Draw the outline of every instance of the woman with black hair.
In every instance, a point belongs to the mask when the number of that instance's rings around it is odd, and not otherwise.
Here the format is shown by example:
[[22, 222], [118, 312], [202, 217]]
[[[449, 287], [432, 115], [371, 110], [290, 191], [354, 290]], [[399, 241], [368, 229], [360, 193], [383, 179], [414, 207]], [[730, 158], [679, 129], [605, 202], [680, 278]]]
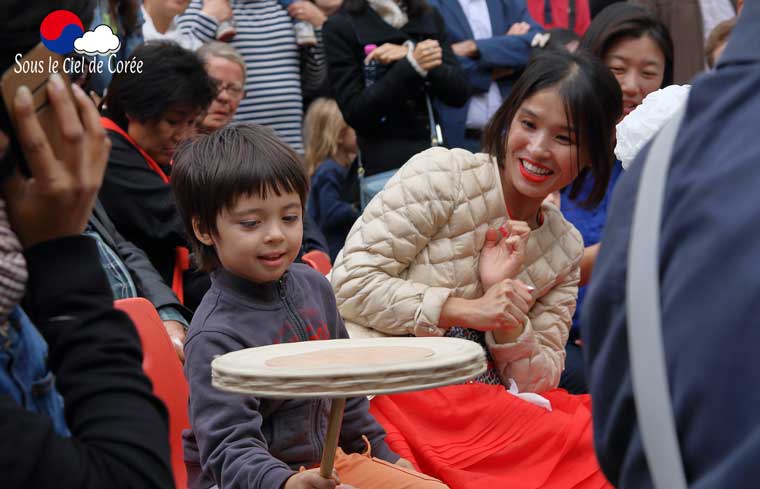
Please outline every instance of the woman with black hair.
[[352, 337], [376, 334], [459, 337], [480, 343], [487, 355], [488, 369], [469, 383], [416, 393], [376, 396], [371, 410], [387, 431], [389, 445], [404, 457], [454, 488], [608, 488], [598, 466], [592, 447], [590, 399], [555, 389], [564, 366], [565, 346], [575, 304], [583, 244], [579, 233], [554, 206], [543, 202], [548, 195], [574, 182], [579, 174], [592, 173], [597, 178], [591, 201], [602, 199], [613, 160], [613, 129], [622, 110], [619, 84], [600, 61], [589, 55], [550, 50], [533, 58], [487, 126], [484, 141], [487, 152], [475, 154], [462, 149], [431, 148], [408, 161], [371, 202], [353, 226], [332, 270], [331, 280], [341, 314]]
[[120, 233], [144, 251], [164, 280], [190, 309], [194, 309], [209, 285], [207, 276], [189, 272], [184, 230], [175, 206], [169, 183], [172, 156], [178, 144], [194, 134], [196, 124], [216, 95], [216, 85], [207, 74], [203, 63], [197, 55], [174, 43], [147, 43], [136, 50], [130, 58], [135, 63], [142, 63], [142, 71], [135, 73], [116, 73], [104, 101], [102, 122], [112, 142], [112, 147], [100, 197], [101, 202]]
[[[649, 10], [627, 3], [616, 3], [606, 8], [592, 21], [581, 42], [580, 48], [589, 52], [601, 60], [610, 69], [620, 85], [623, 98], [623, 112], [621, 120], [634, 110], [649, 93], [673, 83], [673, 45], [667, 28]], [[586, 248], [581, 266], [581, 286], [579, 290], [578, 303], [567, 348], [567, 360], [560, 386], [574, 393], [587, 393], [585, 369], [580, 343], [580, 316], [586, 289], [585, 284], [589, 281], [598, 250], [612, 192], [622, 171], [621, 163], [617, 160], [610, 170], [610, 178], [604, 198], [596, 205], [587, 205], [589, 192], [595, 184], [594, 175], [588, 175], [584, 184], [576, 189], [566, 188], [561, 192], [561, 208], [564, 215], [582, 234]]]
[[[432, 146], [430, 114], [426, 97], [434, 97], [451, 106], [460, 107], [469, 99], [470, 89], [465, 75], [447, 41], [443, 17], [423, 0], [346, 0], [341, 11], [328, 19], [324, 29], [324, 37], [329, 79], [339, 106], [347, 123], [356, 130], [363, 165], [367, 175], [400, 168], [411, 156]], [[371, 62], [380, 63], [379, 74], [370, 86], [364, 75], [364, 67]], [[378, 46], [367, 55], [372, 45]]]

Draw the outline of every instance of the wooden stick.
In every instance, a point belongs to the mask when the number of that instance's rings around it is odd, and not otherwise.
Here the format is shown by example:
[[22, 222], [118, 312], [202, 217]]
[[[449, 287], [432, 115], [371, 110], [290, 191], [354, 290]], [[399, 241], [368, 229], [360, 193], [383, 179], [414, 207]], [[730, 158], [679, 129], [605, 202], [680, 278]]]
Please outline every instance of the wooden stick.
[[336, 398], [332, 400], [328, 427], [324, 445], [320, 468], [320, 475], [324, 478], [328, 479], [332, 477], [335, 454], [338, 444], [339, 437], [346, 400], [345, 398]]

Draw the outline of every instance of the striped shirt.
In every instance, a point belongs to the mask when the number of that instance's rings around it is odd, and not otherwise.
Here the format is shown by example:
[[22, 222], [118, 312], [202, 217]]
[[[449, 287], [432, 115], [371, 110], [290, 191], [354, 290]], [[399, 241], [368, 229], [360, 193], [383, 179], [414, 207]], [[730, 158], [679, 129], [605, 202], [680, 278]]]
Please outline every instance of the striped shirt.
[[[292, 20], [277, 0], [230, 0], [237, 34], [230, 43], [245, 59], [247, 71], [246, 94], [235, 115], [235, 120], [260, 124], [271, 128], [297, 152], [303, 153], [302, 121], [303, 111], [300, 50], [296, 43]], [[202, 5], [201, 0], [192, 0], [187, 10], [178, 20], [179, 28], [205, 42], [214, 40], [218, 24], [215, 19], [200, 12]], [[315, 64], [325, 63], [321, 44], [307, 51], [314, 60], [306, 63], [309, 74], [315, 70]]]

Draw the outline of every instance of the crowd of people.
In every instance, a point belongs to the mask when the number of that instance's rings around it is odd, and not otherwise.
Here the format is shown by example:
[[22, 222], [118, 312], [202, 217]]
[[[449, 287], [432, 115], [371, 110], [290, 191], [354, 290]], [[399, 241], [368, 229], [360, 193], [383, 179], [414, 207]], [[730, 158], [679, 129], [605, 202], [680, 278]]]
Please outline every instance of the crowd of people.
[[[115, 57], [139, 63], [141, 71], [39, 74], [39, 84], [13, 70], [21, 57], [37, 55], [41, 23], [52, 10], [47, 4], [12, 1], [0, 32], [3, 99], [0, 112], [0, 446], [7, 462], [3, 487], [173, 488], [167, 413], [142, 368], [141, 344], [132, 321], [113, 302], [141, 296], [153, 305], [173, 346], [189, 386], [189, 425], [182, 438], [190, 489], [471, 489], [487, 487], [603, 489], [658, 487], [643, 438], [629, 356], [627, 275], [634, 207], [651, 140], [675, 109], [686, 107], [667, 180], [658, 259], [665, 357], [681, 464], [690, 487], [751, 488], [756, 478], [758, 391], [750, 362], [756, 350], [759, 283], [751, 265], [759, 244], [751, 225], [760, 212], [752, 187], [759, 179], [760, 146], [754, 137], [760, 120], [760, 0], [643, 1], [519, 0], [67, 0], [59, 4], [92, 29], [105, 23], [120, 41]], [[442, 336], [467, 339], [483, 347], [488, 370], [467, 383], [416, 392], [347, 400], [332, 477], [319, 472], [331, 402], [326, 399], [274, 400], [216, 390], [211, 383], [211, 361], [229, 351], [288, 342], [379, 336]], [[656, 105], [675, 84], [688, 93], [688, 100]], [[633, 162], [622, 162], [615, 145], [644, 148]]]

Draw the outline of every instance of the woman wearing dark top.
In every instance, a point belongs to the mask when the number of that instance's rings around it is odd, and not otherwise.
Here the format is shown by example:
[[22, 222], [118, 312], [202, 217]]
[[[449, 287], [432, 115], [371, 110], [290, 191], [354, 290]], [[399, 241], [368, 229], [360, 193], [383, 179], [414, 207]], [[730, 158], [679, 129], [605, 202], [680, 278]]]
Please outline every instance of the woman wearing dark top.
[[[449, 105], [460, 107], [469, 99], [470, 89], [465, 76], [446, 39], [443, 19], [437, 11], [422, 0], [346, 0], [341, 11], [329, 18], [324, 27], [324, 39], [330, 83], [346, 122], [356, 130], [363, 164], [368, 175], [401, 167], [412, 155], [431, 147], [431, 131], [425, 92]], [[372, 85], [367, 87], [364, 74], [365, 60], [365, 46], [372, 44], [379, 46], [369, 55], [379, 62], [382, 73]]]
[[197, 55], [171, 43], [150, 42], [136, 49], [131, 58], [142, 63], [142, 73], [119, 73], [115, 75], [105, 98], [102, 122], [112, 142], [112, 148], [100, 196], [101, 202], [120, 233], [144, 251], [164, 280], [192, 310], [209, 286], [208, 276], [187, 270], [186, 258], [184, 229], [176, 208], [169, 183], [172, 156], [178, 144], [194, 133], [197, 120], [216, 96], [216, 86], [207, 74], [203, 63]]

